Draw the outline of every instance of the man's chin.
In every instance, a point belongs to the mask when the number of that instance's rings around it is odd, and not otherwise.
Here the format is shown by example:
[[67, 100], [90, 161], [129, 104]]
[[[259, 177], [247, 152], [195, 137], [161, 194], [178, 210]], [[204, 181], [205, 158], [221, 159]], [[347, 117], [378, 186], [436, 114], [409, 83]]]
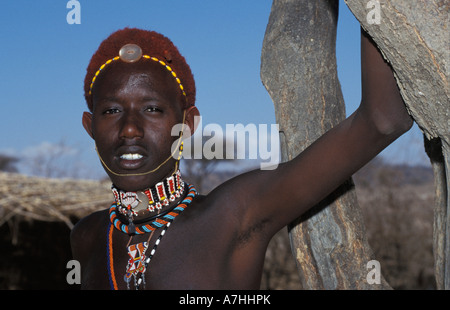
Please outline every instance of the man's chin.
[[[144, 171], [141, 169], [137, 170], [129, 170], [123, 173], [122, 172], [119, 174], [130, 174], [128, 175], [117, 175], [108, 171], [107, 172], [112, 183], [118, 188], [125, 191], [137, 191], [146, 189], [153, 186], [160, 181], [171, 174], [172, 170], [170, 171], [165, 171], [161, 169], [152, 173], [148, 173], [148, 171]], [[143, 175], [138, 175], [141, 173]]]
[[147, 175], [137, 176], [134, 175], [130, 176], [119, 176], [110, 174], [109, 177], [113, 184], [118, 188], [125, 191], [136, 191], [143, 190], [152, 186], [158, 182], [158, 180], [153, 180], [153, 178]]

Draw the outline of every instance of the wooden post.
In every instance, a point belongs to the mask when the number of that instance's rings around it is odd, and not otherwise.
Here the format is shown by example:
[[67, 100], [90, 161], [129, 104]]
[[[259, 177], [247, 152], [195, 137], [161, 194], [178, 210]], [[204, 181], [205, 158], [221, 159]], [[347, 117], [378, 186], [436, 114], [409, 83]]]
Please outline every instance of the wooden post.
[[394, 0], [378, 0], [374, 1], [360, 0], [344, 0], [348, 6], [365, 30], [369, 33], [393, 68], [403, 98], [412, 116], [424, 134], [428, 151], [435, 175], [436, 195], [434, 229], [433, 238], [437, 289], [450, 289], [450, 199], [449, 195], [450, 173], [450, 98], [448, 80], [448, 70], [450, 59], [450, 53], [449, 44], [450, 38], [448, 26], [450, 5], [449, 1], [441, 0], [414, 1]]
[[[338, 78], [335, 53], [336, 31], [338, 12], [338, 0], [274, 0], [262, 48], [261, 78], [275, 105], [276, 120], [280, 127], [280, 139], [282, 147], [282, 160], [285, 161], [293, 158], [324, 133], [345, 118], [344, 102]], [[367, 281], [372, 267], [369, 262], [375, 259], [367, 242], [363, 220], [357, 201], [353, 182], [350, 180], [290, 226], [291, 245], [300, 275], [301, 282], [304, 289], [389, 289], [390, 287], [381, 275], [379, 282]]]

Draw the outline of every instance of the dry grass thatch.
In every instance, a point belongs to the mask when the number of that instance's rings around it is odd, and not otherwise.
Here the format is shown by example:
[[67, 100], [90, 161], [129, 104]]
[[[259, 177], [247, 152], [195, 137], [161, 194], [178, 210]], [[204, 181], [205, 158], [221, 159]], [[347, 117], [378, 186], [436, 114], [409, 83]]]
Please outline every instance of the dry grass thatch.
[[52, 179], [26, 176], [20, 174], [0, 172], [0, 226], [6, 223], [12, 218], [17, 216], [22, 218], [49, 222], [62, 221], [71, 229], [74, 225], [70, 218], [80, 218], [96, 210], [103, 209], [112, 201], [112, 196], [110, 190], [110, 183], [91, 180], [61, 179]]

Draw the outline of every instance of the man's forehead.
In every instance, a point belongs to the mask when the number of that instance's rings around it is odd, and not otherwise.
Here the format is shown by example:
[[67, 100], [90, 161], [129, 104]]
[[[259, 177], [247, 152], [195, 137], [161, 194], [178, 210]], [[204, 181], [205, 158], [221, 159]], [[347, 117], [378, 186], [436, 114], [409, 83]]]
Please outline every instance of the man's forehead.
[[162, 85], [165, 89], [160, 89], [163, 90], [178, 91], [177, 84], [172, 79], [169, 73], [159, 66], [148, 62], [147, 63], [129, 64], [118, 63], [108, 69], [100, 76], [93, 89], [94, 97], [96, 92], [100, 89], [105, 90], [128, 86], [129, 87], [138, 87], [147, 86], [153, 89], [161, 88]]
[[129, 63], [129, 64], [121, 62], [117, 62], [110, 65], [104, 71], [99, 77], [99, 80], [103, 76], [110, 76], [118, 77], [124, 75], [128, 76], [131, 75], [154, 76], [165, 77], [170, 77], [170, 73], [165, 71], [162, 66], [156, 63], [147, 61], [140, 61], [135, 63]]
[[123, 64], [119, 63], [107, 69], [94, 85], [93, 92], [93, 98], [94, 104], [102, 102], [122, 101], [130, 96], [145, 101], [160, 100], [164, 98], [168, 101], [176, 101], [182, 103], [183, 96], [178, 86], [169, 73], [162, 67], [151, 63], [139, 64]]

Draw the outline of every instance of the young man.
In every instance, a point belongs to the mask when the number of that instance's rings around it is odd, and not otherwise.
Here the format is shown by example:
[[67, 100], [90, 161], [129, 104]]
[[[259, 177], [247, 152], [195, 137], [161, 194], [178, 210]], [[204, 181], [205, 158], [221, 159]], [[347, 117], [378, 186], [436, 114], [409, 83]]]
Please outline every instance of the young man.
[[[78, 223], [72, 234], [73, 257], [81, 263], [83, 289], [259, 289], [266, 248], [273, 235], [325, 197], [388, 145], [411, 127], [412, 121], [405, 108], [391, 70], [369, 38], [362, 36], [362, 102], [355, 113], [324, 135], [295, 159], [279, 165], [275, 170], [256, 170], [231, 179], [204, 196], [197, 193], [192, 185], [184, 184], [178, 170], [178, 160], [182, 149], [178, 135], [172, 136], [172, 128], [182, 122], [193, 133], [195, 129], [194, 119], [199, 113], [195, 105], [195, 89], [193, 77], [184, 59], [168, 39], [156, 33], [135, 29], [124, 29], [113, 34], [101, 44], [90, 63], [85, 82], [85, 94], [90, 111], [83, 114], [83, 126], [95, 141], [99, 157], [113, 184], [114, 203], [109, 209], [89, 215]], [[172, 145], [180, 146], [173, 151]]]

